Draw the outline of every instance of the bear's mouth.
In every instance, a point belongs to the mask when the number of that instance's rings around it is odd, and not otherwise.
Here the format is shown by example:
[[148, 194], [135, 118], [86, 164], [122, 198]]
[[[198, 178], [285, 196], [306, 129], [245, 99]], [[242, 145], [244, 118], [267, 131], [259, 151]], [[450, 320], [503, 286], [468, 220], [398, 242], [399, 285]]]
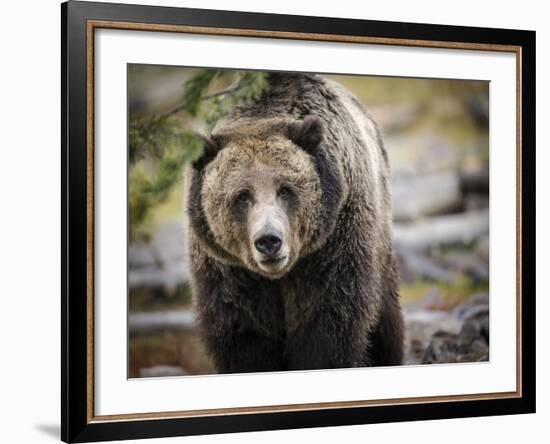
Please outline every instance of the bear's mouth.
[[270, 266], [274, 266], [278, 265], [287, 259], [287, 256], [281, 256], [283, 257], [274, 258], [270, 258], [260, 261], [260, 264]]
[[281, 276], [281, 275], [287, 266], [289, 262], [289, 255], [284, 255], [284, 256], [265, 258], [257, 261], [257, 269], [268, 278], [275, 279]]

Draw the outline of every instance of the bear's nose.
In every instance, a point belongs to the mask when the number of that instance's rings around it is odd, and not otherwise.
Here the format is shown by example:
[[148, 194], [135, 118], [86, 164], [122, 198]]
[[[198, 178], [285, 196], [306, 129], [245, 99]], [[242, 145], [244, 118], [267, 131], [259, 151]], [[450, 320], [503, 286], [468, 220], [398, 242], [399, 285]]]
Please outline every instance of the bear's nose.
[[282, 239], [278, 235], [272, 234], [266, 234], [258, 238], [254, 243], [256, 249], [261, 253], [268, 256], [272, 256], [276, 254], [280, 250], [282, 243]]

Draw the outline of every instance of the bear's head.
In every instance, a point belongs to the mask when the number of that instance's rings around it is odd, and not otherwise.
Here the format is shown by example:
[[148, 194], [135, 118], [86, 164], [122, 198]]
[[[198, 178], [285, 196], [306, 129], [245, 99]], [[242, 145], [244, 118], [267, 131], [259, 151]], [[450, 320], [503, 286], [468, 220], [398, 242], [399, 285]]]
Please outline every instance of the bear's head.
[[271, 119], [242, 121], [204, 138], [204, 155], [193, 164], [194, 172], [200, 185], [189, 193], [200, 193], [200, 196], [190, 196], [191, 199], [199, 199], [204, 226], [197, 228], [210, 237], [209, 242], [214, 244], [210, 250], [227, 262], [244, 267], [249, 270], [271, 279], [277, 279], [285, 275], [310, 248], [318, 230], [323, 208], [321, 179], [314, 155], [323, 137], [321, 121], [316, 117], [308, 116], [302, 120], [294, 121]]

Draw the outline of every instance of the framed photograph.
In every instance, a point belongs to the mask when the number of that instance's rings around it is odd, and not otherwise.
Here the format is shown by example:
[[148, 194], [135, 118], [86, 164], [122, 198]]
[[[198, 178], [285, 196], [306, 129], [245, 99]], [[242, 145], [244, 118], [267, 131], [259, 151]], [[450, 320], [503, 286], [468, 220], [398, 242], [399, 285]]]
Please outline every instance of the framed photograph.
[[526, 413], [535, 412], [535, 32], [525, 31], [68, 1], [62, 8], [62, 438], [66, 443]]

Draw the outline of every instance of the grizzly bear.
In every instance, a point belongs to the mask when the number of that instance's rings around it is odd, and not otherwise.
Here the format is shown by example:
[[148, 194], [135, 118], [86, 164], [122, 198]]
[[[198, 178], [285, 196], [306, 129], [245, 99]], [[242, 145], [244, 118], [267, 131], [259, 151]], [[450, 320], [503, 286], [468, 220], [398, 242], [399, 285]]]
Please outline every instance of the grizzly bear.
[[362, 104], [339, 84], [317, 75], [281, 73], [268, 75], [268, 87], [256, 103], [233, 110], [231, 115], [218, 123], [210, 135], [204, 137], [204, 155], [188, 167], [185, 177], [186, 219], [193, 290], [200, 334], [217, 370], [222, 373], [341, 368], [401, 364], [403, 354], [403, 320], [398, 298], [398, 277], [392, 247], [392, 218], [388, 158], [378, 129]]

